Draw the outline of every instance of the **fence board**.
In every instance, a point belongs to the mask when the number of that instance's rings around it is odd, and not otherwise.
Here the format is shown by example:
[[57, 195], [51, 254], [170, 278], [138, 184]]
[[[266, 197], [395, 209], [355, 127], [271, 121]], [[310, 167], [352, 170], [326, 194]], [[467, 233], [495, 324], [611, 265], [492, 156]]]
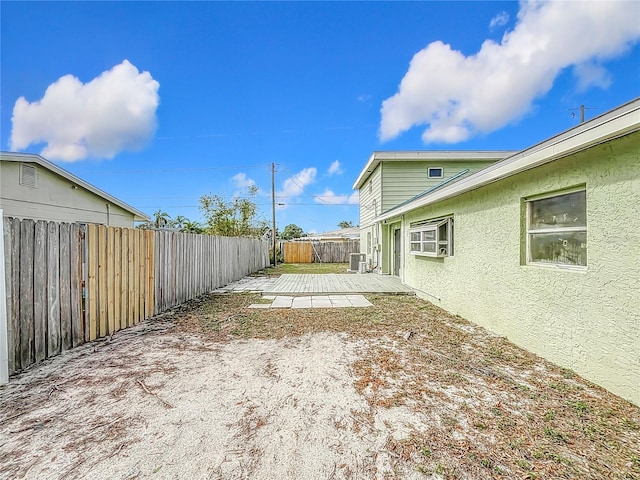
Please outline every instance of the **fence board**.
[[46, 356], [49, 357], [60, 353], [61, 349], [60, 284], [60, 247], [59, 224], [52, 222], [47, 223], [46, 264], [47, 314], [47, 347]]
[[98, 225], [88, 225], [86, 233], [86, 242], [88, 254], [87, 263], [88, 277], [87, 275], [88, 286], [85, 301], [87, 306], [86, 313], [87, 322], [84, 324], [88, 326], [86, 330], [89, 336], [85, 336], [85, 341], [92, 341], [96, 339], [98, 334], [98, 241]]
[[8, 366], [10, 374], [16, 371], [19, 367], [19, 359], [16, 355], [17, 350], [16, 345], [19, 345], [19, 319], [18, 314], [14, 310], [19, 292], [14, 282], [14, 273], [14, 249], [19, 254], [19, 240], [16, 239], [16, 231], [14, 228], [14, 222], [9, 218], [4, 218], [3, 223], [5, 255], [5, 272], [6, 280], [5, 284], [6, 292], [6, 304], [8, 336], [7, 340], [8, 346]]
[[128, 249], [129, 229], [123, 228], [121, 231], [121, 258], [120, 262], [121, 272], [120, 297], [120, 327], [124, 329], [128, 326]]
[[21, 319], [20, 332], [20, 361], [22, 368], [31, 364], [31, 352], [34, 346], [34, 305], [33, 282], [33, 264], [34, 242], [34, 224], [33, 220], [24, 220], [20, 225], [20, 231], [21, 251], [19, 257], [19, 275], [20, 281], [19, 290], [20, 294], [19, 305], [19, 318]]
[[127, 326], [131, 326], [134, 325], [135, 307], [135, 271], [134, 264], [135, 242], [135, 230], [129, 230], [128, 241], [127, 271], [128, 279], [128, 305]]
[[71, 281], [70, 236], [70, 224], [66, 223], [61, 223], [59, 230], [60, 239], [59, 250], [60, 267], [59, 274], [60, 281], [59, 285], [60, 299], [60, 350], [69, 350], [72, 346], [71, 302]]
[[137, 253], [138, 263], [138, 281], [136, 285], [138, 293], [138, 302], [139, 302], [137, 323], [144, 320], [145, 310], [144, 304], [145, 298], [145, 246], [144, 237], [145, 231], [139, 229], [138, 233], [139, 243], [139, 249]]
[[98, 238], [98, 266], [97, 273], [98, 295], [97, 299], [98, 309], [98, 319], [97, 338], [101, 337], [105, 335], [107, 330], [107, 270], [107, 255], [106, 257], [107, 250], [106, 245], [107, 241], [106, 234], [106, 227], [102, 225], [99, 225], [97, 234]]
[[140, 310], [140, 300], [139, 289], [136, 289], [140, 282], [140, 270], [139, 266], [140, 250], [140, 239], [139, 230], [134, 233], [134, 256], [133, 254], [134, 264], [133, 266], [134, 270], [134, 306], [133, 325], [137, 324], [139, 320]]
[[106, 331], [101, 333], [102, 336], [109, 335], [115, 332], [115, 300], [114, 296], [115, 290], [114, 260], [115, 244], [115, 237], [114, 239], [115, 228], [106, 228], [106, 241], [105, 276], [104, 280], [106, 285], [106, 297], [103, 301], [101, 298], [101, 303], [106, 302], [105, 308], [106, 312]]
[[72, 348], [80, 345], [84, 340], [84, 329], [82, 311], [83, 292], [82, 277], [82, 261], [81, 232], [79, 224], [74, 224], [70, 226], [69, 238], [70, 242], [69, 254], [70, 258], [70, 279], [71, 301], [70, 303], [71, 315]]
[[113, 264], [113, 294], [114, 300], [113, 304], [114, 332], [121, 330], [121, 309], [120, 305], [121, 301], [121, 274], [122, 270], [121, 261], [121, 249], [122, 229], [117, 226], [114, 230]]
[[47, 227], [46, 222], [40, 220], [35, 223], [34, 236], [33, 269], [33, 278], [34, 316], [33, 320], [34, 326], [34, 347], [35, 361], [40, 361], [46, 358], [47, 350], [46, 344], [47, 328], [47, 294], [46, 249]]
[[152, 232], [148, 232], [148, 252], [149, 256], [148, 261], [149, 270], [147, 276], [148, 280], [147, 285], [147, 298], [146, 302], [148, 306], [148, 317], [152, 317], [155, 313], [155, 301], [154, 299], [155, 293], [155, 236]]

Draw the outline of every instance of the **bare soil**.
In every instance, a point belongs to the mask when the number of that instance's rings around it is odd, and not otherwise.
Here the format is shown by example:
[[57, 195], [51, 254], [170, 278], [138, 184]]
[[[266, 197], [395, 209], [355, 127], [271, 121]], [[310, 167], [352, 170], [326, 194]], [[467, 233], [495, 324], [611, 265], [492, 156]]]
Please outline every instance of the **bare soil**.
[[601, 388], [423, 300], [410, 297], [368, 296], [373, 308], [286, 310], [246, 308], [260, 299], [252, 294], [207, 295], [105, 340], [82, 346], [28, 370], [0, 389], [0, 478], [186, 479], [425, 479], [640, 478], [640, 409]]

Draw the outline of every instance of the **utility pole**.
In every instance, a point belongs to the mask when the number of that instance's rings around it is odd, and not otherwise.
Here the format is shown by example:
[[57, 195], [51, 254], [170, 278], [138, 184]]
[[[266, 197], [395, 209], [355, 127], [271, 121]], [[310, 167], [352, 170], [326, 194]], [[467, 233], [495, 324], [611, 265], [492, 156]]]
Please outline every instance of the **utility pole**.
[[277, 265], [276, 250], [276, 218], [275, 191], [275, 163], [271, 163], [271, 173], [272, 207], [272, 241], [273, 257], [274, 267], [278, 266]]
[[[568, 110], [574, 111], [579, 109], [580, 111], [580, 124], [584, 123], [585, 121], [585, 110], [588, 109], [596, 109], [596, 107], [587, 107], [583, 104], [578, 108], [573, 108]], [[576, 114], [572, 112], [571, 114], [573, 118], [574, 116], [575, 118]]]

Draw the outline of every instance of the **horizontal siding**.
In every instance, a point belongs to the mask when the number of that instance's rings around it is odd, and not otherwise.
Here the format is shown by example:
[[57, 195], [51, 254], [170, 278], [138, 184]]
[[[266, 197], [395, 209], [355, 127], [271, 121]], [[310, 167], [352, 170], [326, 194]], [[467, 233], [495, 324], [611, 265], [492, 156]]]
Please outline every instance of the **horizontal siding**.
[[381, 214], [381, 204], [382, 170], [379, 165], [359, 191], [360, 199], [359, 203], [360, 207], [360, 226], [365, 227], [371, 224], [376, 215]]
[[[382, 212], [385, 212], [401, 203], [450, 178], [467, 169], [470, 170], [465, 176], [476, 172], [494, 163], [494, 161], [428, 161], [420, 162], [412, 161], [410, 162], [389, 162], [383, 163], [384, 186], [382, 198]], [[443, 167], [443, 178], [437, 179], [427, 179], [427, 170], [431, 167]]]

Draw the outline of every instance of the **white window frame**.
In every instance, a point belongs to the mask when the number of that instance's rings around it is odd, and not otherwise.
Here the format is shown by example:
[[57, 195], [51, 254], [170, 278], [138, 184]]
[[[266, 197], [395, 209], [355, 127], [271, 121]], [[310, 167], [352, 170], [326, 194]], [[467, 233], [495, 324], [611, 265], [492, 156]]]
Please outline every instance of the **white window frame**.
[[567, 195], [579, 192], [585, 192], [585, 211], [586, 209], [586, 187], [579, 187], [531, 197], [525, 198], [526, 210], [526, 264], [536, 266], [563, 268], [575, 270], [586, 270], [588, 261], [585, 261], [585, 265], [577, 265], [555, 262], [534, 261], [532, 258], [532, 236], [536, 234], [546, 234], [580, 232], [587, 234], [586, 210], [585, 213], [585, 224], [573, 227], [566, 226], [558, 227], [531, 227], [532, 213], [534, 202], [545, 199]]
[[[431, 180], [431, 178], [438, 179], [444, 178], [444, 168], [442, 167], [428, 167], [427, 171], [427, 175]], [[440, 171], [440, 175], [432, 175], [431, 172], [432, 170], [436, 170], [436, 169]]]
[[[409, 230], [409, 252], [413, 255], [433, 257], [441, 258], [453, 256], [453, 217], [449, 217], [414, 223]], [[426, 246], [433, 245], [434, 247], [432, 251]]]

